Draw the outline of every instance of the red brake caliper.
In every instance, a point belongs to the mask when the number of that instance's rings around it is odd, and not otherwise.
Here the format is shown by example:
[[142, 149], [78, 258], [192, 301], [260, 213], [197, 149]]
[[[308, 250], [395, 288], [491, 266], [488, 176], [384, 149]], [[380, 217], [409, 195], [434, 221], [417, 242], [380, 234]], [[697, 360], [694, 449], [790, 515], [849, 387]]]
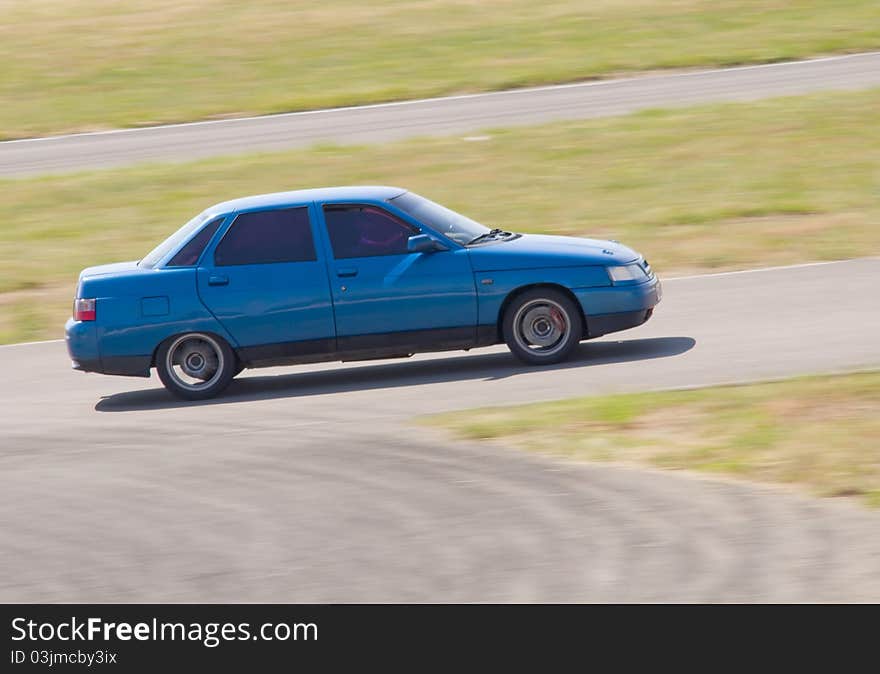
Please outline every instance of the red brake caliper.
[[550, 314], [554, 325], [562, 334], [565, 330], [565, 321], [562, 313], [559, 309], [555, 307], [551, 307]]

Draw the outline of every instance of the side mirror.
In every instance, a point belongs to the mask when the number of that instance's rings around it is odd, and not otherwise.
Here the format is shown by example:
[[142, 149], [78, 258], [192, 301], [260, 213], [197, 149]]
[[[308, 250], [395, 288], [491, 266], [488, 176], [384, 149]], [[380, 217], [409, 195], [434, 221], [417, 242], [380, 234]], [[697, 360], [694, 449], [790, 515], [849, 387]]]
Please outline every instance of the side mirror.
[[424, 233], [408, 237], [407, 248], [408, 252], [413, 253], [428, 253], [438, 251], [447, 250], [447, 247]]

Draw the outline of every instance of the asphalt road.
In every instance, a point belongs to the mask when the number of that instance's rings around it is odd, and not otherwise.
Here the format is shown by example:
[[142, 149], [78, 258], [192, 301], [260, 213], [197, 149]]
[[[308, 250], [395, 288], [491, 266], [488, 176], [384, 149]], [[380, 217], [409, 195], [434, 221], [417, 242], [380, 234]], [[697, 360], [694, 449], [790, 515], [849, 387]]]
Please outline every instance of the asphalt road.
[[383, 142], [419, 136], [471, 133], [482, 129], [624, 114], [649, 108], [689, 106], [700, 103], [741, 101], [830, 90], [860, 89], [880, 86], [880, 52], [708, 71], [671, 72], [619, 79], [464, 96], [308, 112], [6, 142], [0, 144], [0, 177], [22, 177], [47, 173], [123, 166], [145, 161], [183, 161], [221, 155], [305, 147], [322, 141], [347, 144]]
[[633, 331], [582, 344], [573, 361], [546, 370], [522, 367], [501, 347], [459, 354], [417, 356], [409, 360], [282, 368], [245, 373], [221, 399], [206, 403], [180, 403], [164, 392], [158, 381], [86, 375], [69, 370], [63, 343], [0, 347], [2, 431], [0, 438], [0, 569], [0, 601], [199, 601], [676, 601], [880, 601], [880, 515], [847, 500], [814, 500], [787, 490], [669, 472], [558, 461], [492, 445], [456, 444], [411, 423], [421, 413], [607, 392], [697, 385], [880, 366], [880, 311], [874, 291], [880, 274], [880, 259], [667, 280], [664, 299], [651, 322]]

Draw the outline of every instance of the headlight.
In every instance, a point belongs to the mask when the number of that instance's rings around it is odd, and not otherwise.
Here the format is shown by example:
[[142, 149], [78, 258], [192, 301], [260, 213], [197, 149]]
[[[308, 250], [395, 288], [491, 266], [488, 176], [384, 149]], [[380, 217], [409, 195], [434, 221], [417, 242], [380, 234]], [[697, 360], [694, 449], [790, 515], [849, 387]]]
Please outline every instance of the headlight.
[[634, 281], [641, 281], [648, 277], [641, 265], [637, 264], [629, 264], [629, 265], [606, 267], [609, 277], [613, 282]]

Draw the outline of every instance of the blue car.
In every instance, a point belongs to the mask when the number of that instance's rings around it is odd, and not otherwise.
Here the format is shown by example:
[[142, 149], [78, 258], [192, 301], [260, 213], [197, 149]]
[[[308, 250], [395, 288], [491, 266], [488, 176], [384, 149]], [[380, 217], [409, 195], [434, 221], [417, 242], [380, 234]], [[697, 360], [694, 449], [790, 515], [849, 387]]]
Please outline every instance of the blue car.
[[463, 350], [505, 342], [518, 359], [537, 366], [565, 360], [579, 341], [637, 326], [648, 320], [661, 296], [661, 284], [643, 257], [620, 243], [582, 238], [523, 234], [490, 228], [407, 190], [390, 187], [338, 187], [261, 195], [219, 203], [196, 216], [141, 260], [86, 268], [80, 274], [72, 318], [66, 323], [66, 341], [74, 369], [117, 375], [149, 376], [154, 366], [167, 390], [183, 399], [205, 399], [220, 393], [243, 368], [339, 360], [348, 361], [409, 356], [417, 352]]

